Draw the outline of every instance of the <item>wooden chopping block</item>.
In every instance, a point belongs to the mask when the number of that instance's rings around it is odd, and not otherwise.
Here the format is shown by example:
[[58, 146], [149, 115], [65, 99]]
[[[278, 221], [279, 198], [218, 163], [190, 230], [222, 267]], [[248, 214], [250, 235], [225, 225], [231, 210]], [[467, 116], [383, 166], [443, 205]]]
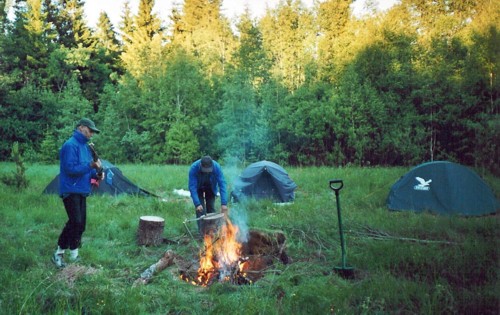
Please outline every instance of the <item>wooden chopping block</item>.
[[137, 234], [137, 241], [138, 245], [143, 245], [148, 246], [152, 245], [154, 246], [162, 244], [163, 240], [163, 235], [165, 222], [163, 218], [156, 216], [141, 216], [140, 219]]

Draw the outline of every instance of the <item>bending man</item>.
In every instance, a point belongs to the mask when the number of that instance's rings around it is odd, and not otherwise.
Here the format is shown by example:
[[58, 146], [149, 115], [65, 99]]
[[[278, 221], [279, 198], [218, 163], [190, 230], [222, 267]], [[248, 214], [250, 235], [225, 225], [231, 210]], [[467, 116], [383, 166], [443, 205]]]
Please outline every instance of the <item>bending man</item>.
[[[221, 212], [226, 213], [227, 211], [227, 201], [226, 184], [221, 166], [209, 156], [205, 156], [191, 164], [189, 172], [189, 188], [191, 197], [196, 210], [196, 217], [198, 218], [209, 213], [215, 213], [215, 201], [218, 191], [221, 199]], [[203, 228], [201, 221], [197, 221], [200, 234], [204, 234]]]

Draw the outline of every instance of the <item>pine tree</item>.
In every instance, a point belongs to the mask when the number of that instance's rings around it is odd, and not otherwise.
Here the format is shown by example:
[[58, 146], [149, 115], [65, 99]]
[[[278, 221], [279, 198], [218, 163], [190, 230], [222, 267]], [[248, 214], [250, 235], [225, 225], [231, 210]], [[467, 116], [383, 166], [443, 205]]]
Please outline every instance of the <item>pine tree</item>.
[[161, 22], [159, 18], [152, 11], [156, 0], [141, 0], [139, 3], [139, 8], [138, 13], [135, 20], [136, 29], [144, 33], [145, 37], [151, 39], [156, 35], [162, 32]]
[[132, 12], [130, 8], [130, 4], [129, 1], [125, 1], [123, 5], [121, 18], [122, 18], [119, 25], [119, 29], [121, 34], [121, 39], [124, 44], [124, 45], [129, 44], [131, 43], [132, 37], [135, 30], [134, 19]]
[[21, 191], [29, 186], [29, 181], [27, 178], [25, 173], [27, 168], [25, 167], [22, 155], [21, 155], [19, 147], [19, 142], [13, 142], [11, 156], [16, 164], [16, 171], [9, 174], [0, 176], [0, 181], [9, 186], [13, 186], [17, 191]]
[[319, 36], [318, 45], [318, 64], [321, 69], [323, 80], [332, 81], [336, 76], [335, 67], [337, 56], [345, 45], [345, 43], [339, 41], [340, 36], [344, 33], [350, 19], [350, 8], [351, 0], [329, 0], [319, 4], [318, 15], [318, 24], [319, 28], [318, 32]]
[[223, 18], [220, 12], [221, 4], [221, 0], [185, 0], [183, 8], [183, 15], [179, 17], [174, 10], [173, 16], [174, 20], [172, 44], [181, 46], [187, 51], [201, 60], [209, 77], [223, 75], [227, 64], [231, 56], [234, 49], [234, 38], [227, 19]]
[[177, 164], [187, 164], [196, 159], [199, 155], [199, 151], [200, 149], [198, 141], [191, 127], [181, 120], [179, 120], [173, 123], [166, 136], [166, 161]]
[[[126, 40], [124, 43], [124, 51], [121, 57], [123, 61], [125, 70], [129, 72], [136, 79], [141, 80], [146, 77], [155, 78], [165, 69], [161, 66], [162, 62], [164, 48], [163, 47], [163, 34], [161, 26], [161, 22], [152, 11], [154, 4], [154, 0], [140, 0], [138, 15], [134, 18], [133, 33], [124, 33]], [[130, 20], [123, 23], [127, 23], [128, 27], [127, 31], [130, 31]]]
[[4, 70], [7, 73], [14, 73], [18, 83], [17, 88], [20, 88], [29, 84], [33, 84], [39, 87], [44, 87], [47, 83], [47, 67], [49, 56], [54, 47], [52, 43], [55, 37], [51, 31], [52, 29], [51, 24], [46, 22], [47, 15], [43, 12], [41, 0], [27, 0], [24, 7], [17, 5], [16, 16], [7, 36], [5, 38], [4, 52], [0, 58], [3, 59]]
[[87, 48], [93, 46], [94, 43], [91, 35], [91, 31], [84, 19], [84, 0], [61, 0], [54, 14], [56, 17], [56, 27], [59, 33], [59, 38], [58, 42], [68, 48], [73, 48], [80, 47]]
[[238, 49], [234, 52], [233, 61], [237, 69], [242, 72], [247, 74], [254, 87], [258, 88], [268, 76], [268, 70], [270, 66], [263, 45], [262, 33], [254, 21], [251, 19], [249, 10], [247, 10], [240, 18], [237, 28], [239, 32], [239, 44]]
[[150, 133], [152, 150], [162, 161], [173, 157], [168, 156], [165, 145], [166, 136], [172, 127], [176, 126], [181, 129], [188, 126], [199, 139], [208, 136], [206, 130], [211, 128], [210, 115], [214, 115], [210, 107], [210, 90], [208, 81], [204, 76], [200, 62], [185, 52], [180, 47], [171, 51], [165, 61], [164, 70], [158, 73], [158, 77], [151, 78], [144, 81], [144, 91], [142, 95], [142, 101], [148, 103], [148, 111], [144, 112], [141, 124]]
[[8, 7], [7, 6], [6, 0], [0, 0], [0, 34], [4, 34], [4, 25], [7, 18]]
[[276, 9], [272, 11], [267, 11], [265, 16], [261, 19], [260, 28], [262, 31], [264, 48], [273, 65], [271, 69], [273, 77], [282, 82], [291, 90], [295, 90], [305, 82], [307, 65], [314, 61], [315, 49], [316, 33], [314, 29], [313, 18], [312, 14], [303, 7], [300, 1], [289, 0], [285, 1], [281, 1]]
[[94, 35], [97, 41], [97, 46], [105, 48], [109, 53], [116, 52], [120, 52], [120, 45], [118, 40], [116, 36], [116, 33], [112, 24], [108, 16], [105, 12], [101, 12], [98, 19], [96, 32], [95, 30]]
[[112, 24], [108, 16], [105, 12], [101, 12], [98, 21], [96, 30], [94, 34], [96, 41], [96, 47], [101, 60], [104, 65], [112, 71], [116, 75], [112, 76], [116, 79], [118, 74], [122, 73], [121, 62], [120, 58], [121, 50], [120, 42], [118, 40]]

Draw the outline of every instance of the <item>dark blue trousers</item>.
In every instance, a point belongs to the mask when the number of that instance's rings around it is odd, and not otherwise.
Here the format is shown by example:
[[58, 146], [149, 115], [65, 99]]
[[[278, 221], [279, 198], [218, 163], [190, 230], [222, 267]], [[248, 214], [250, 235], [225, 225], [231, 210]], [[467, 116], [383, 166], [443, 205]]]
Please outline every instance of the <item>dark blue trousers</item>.
[[58, 244], [61, 249], [68, 249], [73, 250], [79, 248], [81, 245], [81, 239], [86, 226], [86, 196], [78, 194], [71, 194], [62, 199], [68, 216], [68, 220], [65, 225], [58, 239]]

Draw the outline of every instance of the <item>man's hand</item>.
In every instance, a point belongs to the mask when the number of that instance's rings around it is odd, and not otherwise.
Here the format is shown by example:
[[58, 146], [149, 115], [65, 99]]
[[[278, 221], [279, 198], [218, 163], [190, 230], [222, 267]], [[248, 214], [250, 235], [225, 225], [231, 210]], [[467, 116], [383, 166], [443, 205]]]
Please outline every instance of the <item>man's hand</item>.
[[105, 172], [101, 172], [103, 173], [99, 176], [100, 175], [96, 176], [99, 178], [97, 179], [101, 181], [105, 179]]
[[100, 169], [102, 166], [101, 161], [99, 160], [95, 161], [92, 161], [90, 164], [91, 168], [98, 169]]
[[203, 207], [204, 206], [200, 205], [196, 207], [196, 211], [198, 212], [202, 212], [203, 211]]
[[227, 214], [228, 210], [228, 209], [227, 205], [221, 205], [221, 213], [226, 214]]

